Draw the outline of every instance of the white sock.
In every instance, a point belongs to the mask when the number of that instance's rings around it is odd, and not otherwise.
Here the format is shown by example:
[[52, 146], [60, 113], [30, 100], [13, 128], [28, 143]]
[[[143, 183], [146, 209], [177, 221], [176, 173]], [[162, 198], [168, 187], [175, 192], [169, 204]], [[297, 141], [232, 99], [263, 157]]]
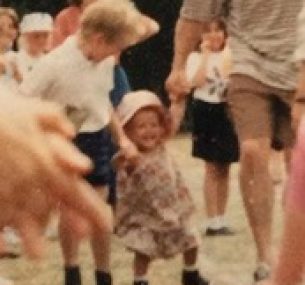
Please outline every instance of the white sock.
[[220, 215], [218, 216], [218, 220], [219, 226], [220, 228], [228, 226], [227, 225], [225, 215]]
[[219, 229], [220, 228], [218, 216], [216, 216], [208, 219], [207, 228], [209, 228], [215, 230]]

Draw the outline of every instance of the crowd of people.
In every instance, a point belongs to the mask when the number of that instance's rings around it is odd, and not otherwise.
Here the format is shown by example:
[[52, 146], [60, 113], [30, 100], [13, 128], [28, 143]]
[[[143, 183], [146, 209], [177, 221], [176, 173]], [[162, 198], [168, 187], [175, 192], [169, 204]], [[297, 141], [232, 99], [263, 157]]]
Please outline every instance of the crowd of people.
[[[78, 253], [80, 242], [86, 235], [90, 238], [94, 261], [94, 272], [97, 285], [113, 285], [110, 263], [113, 228], [125, 247], [134, 253], [134, 285], [148, 285], [148, 266], [156, 259], [182, 254], [184, 262], [181, 277], [182, 285], [207, 285], [213, 282], [201, 274], [197, 264], [200, 232], [207, 236], [220, 236], [236, 234], [226, 221], [225, 213], [229, 190], [229, 169], [233, 162], [240, 162], [240, 187], [247, 216], [256, 246], [257, 264], [252, 278], [257, 285], [296, 285], [302, 280], [305, 263], [304, 243], [305, 229], [305, 173], [304, 169], [305, 123], [302, 119], [305, 109], [305, 7], [302, 0], [296, 0], [290, 3], [283, 0], [184, 0], [174, 35], [167, 41], [174, 41], [174, 55], [171, 70], [163, 87], [158, 76], [158, 86], [151, 86], [152, 82], [144, 74], [142, 79], [133, 61], [138, 45], [161, 32], [165, 22], [155, 21], [151, 15], [140, 12], [130, 0], [117, 0], [115, 6], [111, 0], [74, 0], [54, 18], [46, 12], [25, 13], [20, 20], [16, 12], [10, 7], [0, 7], [0, 131], [1, 153], [0, 197], [1, 217], [0, 253], [6, 253], [4, 234], [8, 230], [19, 237], [26, 253], [33, 258], [41, 257], [44, 248], [45, 230], [53, 212], [59, 213], [59, 239], [64, 261], [64, 285], [81, 285], [82, 281]], [[166, 141], [176, 134], [183, 119], [189, 95], [192, 97], [192, 155], [204, 162], [205, 179], [203, 187], [207, 216], [203, 229], [197, 229], [192, 221], [195, 209], [189, 190], [174, 159], [167, 151]], [[271, 253], [274, 195], [269, 165], [272, 149], [285, 151], [288, 175], [284, 206], [285, 222], [280, 254], [275, 260]], [[155, 62], [163, 62], [161, 57], [142, 68], [157, 72]], [[165, 87], [167, 91], [169, 107], [163, 106]], [[134, 77], [129, 85], [128, 74]], [[2, 279], [0, 284], [12, 284]], [[123, 52], [123, 65], [119, 60]]]

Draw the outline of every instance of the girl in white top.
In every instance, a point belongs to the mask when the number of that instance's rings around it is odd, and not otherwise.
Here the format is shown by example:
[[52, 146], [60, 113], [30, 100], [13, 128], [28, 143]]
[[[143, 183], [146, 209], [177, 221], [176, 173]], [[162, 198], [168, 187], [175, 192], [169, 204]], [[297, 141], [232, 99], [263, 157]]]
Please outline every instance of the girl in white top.
[[215, 19], [208, 24], [207, 32], [203, 36], [203, 40], [200, 46], [200, 52], [191, 54], [188, 60], [187, 67], [187, 73], [194, 89], [193, 98], [193, 156], [205, 160], [205, 166], [204, 195], [205, 196], [208, 222], [205, 234], [210, 236], [221, 235], [226, 235], [234, 233], [225, 224], [224, 217], [228, 194], [228, 185], [230, 164], [238, 160], [238, 145], [236, 136], [227, 114], [225, 98], [225, 94], [230, 68], [230, 51], [226, 44], [227, 34], [225, 24], [219, 19]]

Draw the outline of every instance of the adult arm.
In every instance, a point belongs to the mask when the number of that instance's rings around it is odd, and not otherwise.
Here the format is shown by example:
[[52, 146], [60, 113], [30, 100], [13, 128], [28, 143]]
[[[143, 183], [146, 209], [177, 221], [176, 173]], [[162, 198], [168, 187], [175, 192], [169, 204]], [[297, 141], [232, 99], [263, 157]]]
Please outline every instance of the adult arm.
[[199, 0], [185, 0], [182, 7], [180, 17], [177, 23], [175, 33], [174, 59], [173, 60], [172, 69], [166, 83], [166, 87], [172, 99], [177, 100], [190, 92], [191, 87], [186, 78], [185, 69], [187, 59], [189, 54], [196, 49], [200, 41], [205, 24], [207, 22], [216, 16], [220, 16], [222, 12], [222, 7], [224, 0], [207, 0], [203, 1]]
[[296, 130], [302, 117], [305, 113], [305, 5], [298, 17], [297, 44], [297, 48], [295, 54], [295, 58], [299, 66], [299, 73], [298, 80], [297, 89], [295, 97], [295, 101], [292, 107], [292, 115], [293, 125]]

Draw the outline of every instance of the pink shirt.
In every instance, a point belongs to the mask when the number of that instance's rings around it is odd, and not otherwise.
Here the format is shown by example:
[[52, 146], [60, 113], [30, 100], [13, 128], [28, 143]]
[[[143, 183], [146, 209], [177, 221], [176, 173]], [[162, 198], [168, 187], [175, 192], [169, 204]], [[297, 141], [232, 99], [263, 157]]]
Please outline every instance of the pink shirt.
[[292, 162], [292, 167], [290, 176], [288, 198], [291, 206], [300, 210], [305, 213], [305, 118], [303, 118], [299, 129], [297, 138], [297, 142], [293, 151]]
[[63, 43], [65, 39], [69, 36], [73, 34], [78, 30], [80, 23], [81, 9], [78, 7], [74, 6], [70, 6], [70, 7], [64, 9], [56, 16], [54, 24], [54, 28], [52, 36], [52, 48], [54, 48]]

